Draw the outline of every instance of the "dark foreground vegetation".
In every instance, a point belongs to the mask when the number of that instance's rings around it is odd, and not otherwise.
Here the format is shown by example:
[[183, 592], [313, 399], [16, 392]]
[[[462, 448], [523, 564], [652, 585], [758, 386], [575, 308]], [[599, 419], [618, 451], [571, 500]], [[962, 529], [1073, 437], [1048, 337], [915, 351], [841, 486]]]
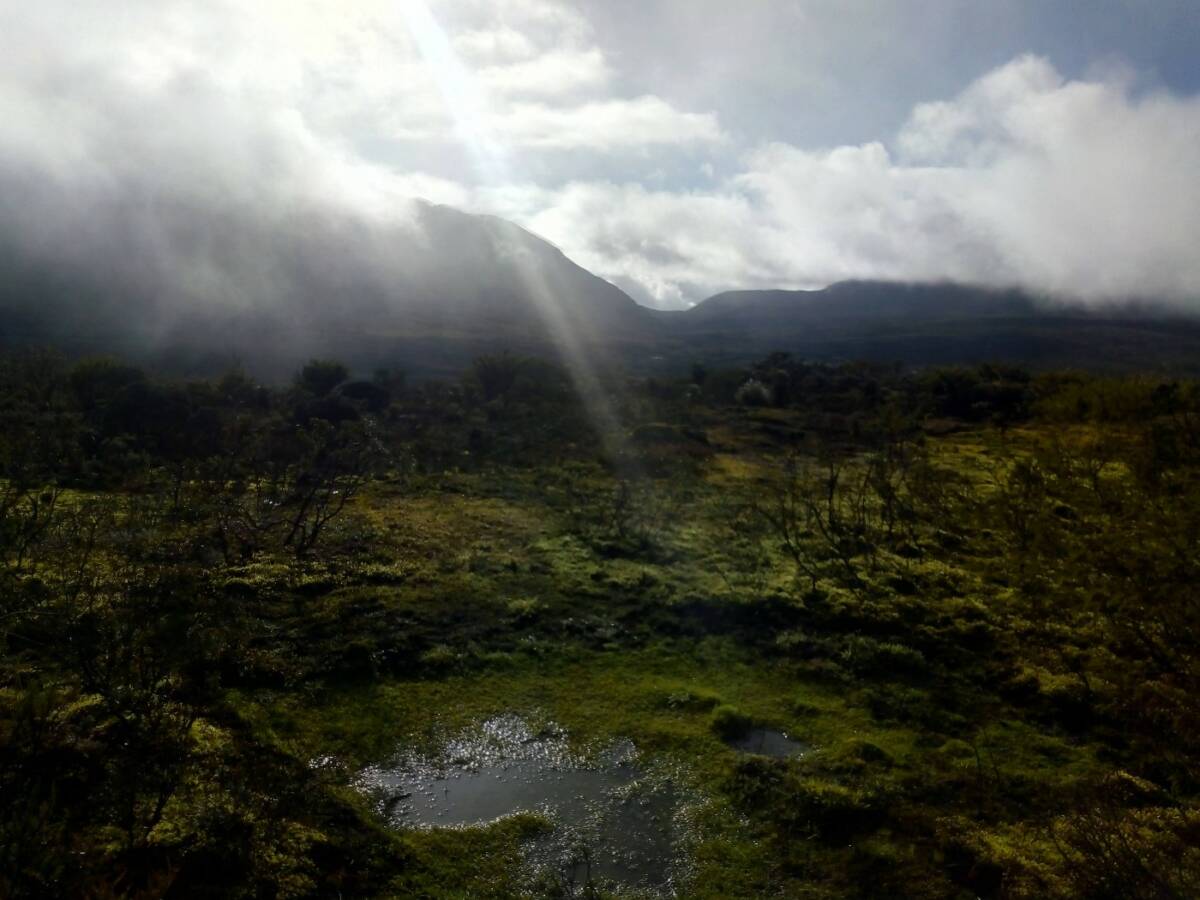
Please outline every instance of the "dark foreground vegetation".
[[[578, 743], [628, 736], [650, 760], [669, 761], [697, 799], [683, 896], [1185, 898], [1200, 892], [1200, 388], [1191, 382], [1029, 373], [999, 366], [912, 372], [876, 365], [813, 366], [779, 354], [751, 369], [609, 385], [619, 433], [597, 434], [588, 410], [555, 364], [506, 356], [481, 358], [459, 382], [409, 384], [388, 371], [357, 381], [337, 363], [313, 361], [284, 389], [263, 388], [236, 370], [213, 382], [168, 383], [112, 359], [69, 363], [47, 352], [5, 357], [0, 374], [0, 897], [491, 897], [563, 895], [572, 886], [522, 869], [521, 845], [547, 824], [523, 815], [463, 830], [389, 830], [351, 782], [356, 769], [481, 718], [507, 712], [559, 722]], [[751, 724], [783, 729], [815, 749], [784, 761], [734, 752], [721, 739]]]

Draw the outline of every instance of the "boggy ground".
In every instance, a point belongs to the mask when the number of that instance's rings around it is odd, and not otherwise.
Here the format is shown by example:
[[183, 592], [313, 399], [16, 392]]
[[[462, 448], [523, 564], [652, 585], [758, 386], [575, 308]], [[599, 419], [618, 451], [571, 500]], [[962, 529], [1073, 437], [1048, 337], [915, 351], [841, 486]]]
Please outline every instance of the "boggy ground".
[[[406, 758], [438, 759], [448, 743], [507, 716], [562, 737], [573, 765], [592, 766], [608, 746], [632, 741], [639, 775], [677, 795], [676, 869], [658, 892], [690, 897], [1185, 897], [1197, 884], [1195, 578], [1200, 541], [1194, 388], [1160, 381], [1030, 376], [997, 370], [924, 374], [808, 366], [775, 357], [752, 372], [695, 374], [690, 383], [634, 385], [621, 394], [622, 433], [599, 442], [569, 392], [544, 389], [544, 363], [485, 360], [461, 387], [391, 388], [390, 398], [320, 385], [320, 366], [283, 398], [236, 381], [191, 401], [225, 421], [219, 459], [241, 452], [245, 422], [285, 421], [288, 447], [220, 473], [110, 413], [95, 418], [91, 456], [67, 463], [52, 496], [8, 482], [3, 731], [2, 892], [17, 896], [536, 897], [621, 891], [572, 867], [529, 864], [555, 824], [536, 808], [464, 828], [403, 827], [362, 786], [362, 772]], [[809, 749], [784, 759], [739, 752], [732, 744], [753, 727], [776, 729]], [[37, 531], [49, 503], [54, 525]]]
[[[358, 659], [370, 678], [340, 675], [302, 692], [272, 689], [236, 693], [235, 705], [260, 737], [299, 759], [326, 758], [347, 776], [408, 746], [433, 751], [447, 733], [507, 712], [561, 724], [581, 750], [626, 736], [654, 766], [667, 767], [698, 796], [696, 837], [680, 893], [697, 897], [824, 896], [899, 891], [941, 896], [982, 877], [963, 840], [1009, 840], [1022, 815], [992, 831], [975, 819], [1012, 790], [1016, 810], [1103, 773], [1096, 746], [1007, 704], [988, 690], [1000, 617], [984, 609], [979, 574], [935, 559], [905, 562], [903, 593], [866, 601], [835, 587], [821, 600], [796, 589], [794, 572], [745, 512], [759, 480], [776, 471], [786, 449], [754, 441], [724, 444], [715, 439], [713, 453], [692, 472], [640, 484], [638, 502], [654, 507], [652, 519], [626, 540], [594, 510], [564, 507], [545, 486], [556, 475], [593, 491], [592, 503], [621, 486], [602, 470], [459, 473], [395, 495], [383, 484], [363, 494], [357, 512], [383, 535], [380, 566], [397, 575], [387, 586], [364, 586], [336, 570], [288, 627], [299, 628], [294, 653]], [[402, 834], [417, 863], [400, 891], [521, 893], [529, 889], [515, 860], [524, 833], [505, 821], [473, 829]], [[780, 729], [814, 749], [793, 760], [763, 760], [735, 752], [723, 739], [742, 721]], [[921, 646], [955, 645], [953, 660], [928, 660], [908, 643], [865, 636], [876, 615], [900, 633], [906, 620], [929, 632]], [[935, 451], [963, 472], [995, 452], [984, 434], [942, 438]], [[392, 634], [345, 624], [369, 617], [399, 622]], [[772, 412], [749, 418], [776, 426], [790, 417]], [[896, 818], [901, 802], [920, 830]], [[805, 607], [818, 602], [837, 609], [814, 614]], [[958, 671], [941, 681], [942, 666]], [[1040, 844], [1038, 833], [1017, 838]]]

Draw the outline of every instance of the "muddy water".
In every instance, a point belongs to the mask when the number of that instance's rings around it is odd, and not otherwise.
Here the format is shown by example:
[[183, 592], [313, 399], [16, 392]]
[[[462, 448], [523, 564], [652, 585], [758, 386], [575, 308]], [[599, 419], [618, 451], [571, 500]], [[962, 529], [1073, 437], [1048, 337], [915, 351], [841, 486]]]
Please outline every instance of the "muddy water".
[[801, 755], [811, 749], [808, 745], [790, 738], [782, 732], [755, 726], [739, 736], [726, 742], [729, 746], [742, 752], [782, 759]]
[[636, 763], [636, 750], [629, 741], [612, 745], [587, 762], [570, 752], [565, 734], [553, 728], [535, 734], [519, 717], [502, 717], [485, 722], [480, 729], [449, 742], [438, 758], [404, 758], [389, 766], [372, 767], [359, 774], [359, 785], [377, 798], [381, 811], [395, 827], [458, 827], [480, 825], [522, 811], [544, 814], [555, 826], [549, 836], [529, 848], [532, 866], [550, 869], [563, 883], [609, 882], [626, 887], [663, 888], [671, 883], [678, 837], [675, 819], [680, 800], [670, 782], [649, 778]]

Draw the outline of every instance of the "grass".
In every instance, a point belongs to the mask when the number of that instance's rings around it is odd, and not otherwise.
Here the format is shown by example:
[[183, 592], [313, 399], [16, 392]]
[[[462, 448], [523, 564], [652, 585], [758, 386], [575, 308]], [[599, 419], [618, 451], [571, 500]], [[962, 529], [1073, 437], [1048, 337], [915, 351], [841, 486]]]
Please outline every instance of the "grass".
[[[735, 756], [711, 728], [711, 703], [730, 705], [754, 722], [776, 727], [818, 747], [834, 743], [850, 735], [869, 734], [896, 749], [912, 740], [903, 733], [877, 727], [864, 709], [852, 707], [838, 690], [825, 684], [797, 682], [793, 668], [755, 663], [729, 640], [712, 638], [690, 646], [657, 645], [642, 650], [610, 653], [585, 652], [580, 659], [527, 660], [518, 658], [509, 666], [463, 676], [391, 682], [328, 691], [314, 697], [277, 696], [239, 697], [239, 708], [277, 742], [300, 755], [338, 754], [353, 766], [384, 759], [399, 745], [417, 744], [429, 750], [449, 732], [505, 712], [552, 719], [565, 727], [582, 750], [618, 737], [630, 737], [648, 754], [684, 761], [699, 777], [718, 778]], [[710, 698], [710, 702], [679, 702], [679, 698]]]
[[[301, 688], [236, 692], [230, 700], [259, 739], [299, 759], [335, 756], [345, 777], [402, 749], [433, 754], [453, 734], [504, 712], [562, 725], [583, 755], [621, 737], [635, 741], [649, 770], [672, 773], [699, 799], [690, 896], [843, 896], [856, 890], [846, 873], [879, 870], [900, 885], [945, 885], [933, 846], [956, 840], [920, 828], [905, 834], [879, 824], [881, 813], [935, 823], [947, 818], [938, 803], [978, 808], [962, 839], [1000, 854], [1023, 828], [1002, 810], [1059, 796], [1103, 769], [1092, 748], [1020, 717], [990, 694], [963, 694], [946, 710], [945, 690], [921, 652], [894, 638], [864, 636], [855, 627], [909, 629], [925, 619], [932, 634], [967, 632], [1004, 613], [1005, 589], [988, 586], [990, 550], [980, 549], [974, 566], [931, 557], [905, 562], [906, 578], [920, 593], [867, 603], [851, 592], [827, 586], [822, 614], [849, 624], [849, 633], [809, 635], [805, 607], [782, 554], [769, 543], [754, 544], [758, 574], [745, 568], [749, 545], [729, 519], [738, 502], [775, 464], [755, 441], [731, 437], [695, 477], [653, 482], [668, 510], [648, 552], [610, 552], [603, 512], [577, 507], [543, 485], [563, 474], [602, 498], [612, 480], [598, 469], [456, 473], [403, 492], [378, 484], [360, 498], [353, 514], [376, 535], [374, 560], [355, 564], [340, 585], [306, 603], [303, 621], [325, 621], [333, 644], [358, 628], [354, 612], [367, 601], [405, 618], [407, 635], [420, 635], [416, 674], [314, 681]], [[396, 895], [508, 896], [529, 888], [517, 875], [520, 842], [538, 831], [538, 822], [518, 816], [487, 827], [400, 834], [412, 865]], [[722, 727], [732, 721], [777, 728], [814, 748], [800, 760], [753, 763], [724, 744]], [[994, 467], [992, 442], [978, 433], [960, 432], [937, 440], [933, 458], [977, 483]], [[759, 619], [763, 594], [776, 596], [802, 628], [779, 632]], [[704, 620], [736, 611], [749, 635], [761, 632], [766, 643]], [[815, 640], [822, 651], [816, 662], [795, 653]], [[1007, 439], [1023, 451], [1031, 436], [1013, 431]], [[781, 835], [781, 823], [796, 819], [801, 834]], [[848, 827], [860, 836], [855, 846], [837, 838]]]
[[[435, 755], [450, 737], [502, 713], [563, 726], [579, 754], [590, 755], [618, 738], [633, 739], [647, 771], [685, 787], [693, 826], [688, 897], [835, 897], [891, 891], [917, 896], [954, 896], [953, 853], [1033, 872], [1051, 852], [1036, 826], [1079, 785], [1108, 770], [1097, 749], [1036, 708], [1072, 697], [1073, 677], [1043, 666], [1018, 641], [1035, 627], [1020, 617], [1023, 601], [1006, 581], [1004, 547], [982, 531], [947, 553], [937, 550], [943, 531], [935, 525], [913, 540], [917, 553], [887, 547], [857, 587], [828, 576], [811, 592], [771, 535], [755, 530], [746, 503], [779, 468], [784, 449], [762, 427], [800, 429], [804, 421], [789, 411], [768, 410], [710, 427], [708, 456], [631, 487], [631, 511], [613, 505], [616, 475], [595, 462], [475, 470], [371, 483], [330, 533], [330, 551], [306, 563], [265, 556], [221, 572], [222, 590], [245, 601], [257, 637], [246, 657], [255, 674], [226, 697], [252, 741], [292, 761], [335, 760], [326, 787], [359, 818], [381, 854], [396, 854], [391, 897], [546, 897], [554, 886], [529, 882], [521, 847], [548, 827], [538, 816], [519, 814], [479, 828], [404, 831], [388, 835], [352, 782], [356, 771], [404, 752]], [[993, 495], [997, 471], [1035, 450], [1037, 431], [1012, 428], [1004, 438], [967, 430], [929, 439], [935, 463], [963, 478], [981, 499]], [[813, 749], [791, 761], [749, 758], [726, 745], [733, 731], [751, 724], [780, 730]], [[1022, 708], [990, 682], [1012, 670], [1032, 699]]]
[[[770, 868], [757, 830], [748, 827], [722, 790], [734, 771], [740, 756], [726, 746], [713, 726], [712, 703], [731, 704], [750, 720], [778, 727], [818, 746], [833, 746], [864, 735], [901, 757], [911, 750], [912, 733], [875, 726], [864, 710], [848, 705], [835, 689], [815, 684], [798, 685], [788, 668], [756, 665], [727, 640], [713, 639], [688, 648], [658, 646], [634, 652], [588, 653], [581, 659], [519, 664], [467, 676], [392, 682], [326, 693], [315, 697], [239, 697], [239, 707], [260, 734], [301, 758], [329, 753], [339, 755], [350, 771], [369, 762], [385, 760], [400, 747], [435, 752], [447, 736], [497, 714], [515, 712], [534, 721], [551, 720], [565, 727], [578, 750], [586, 755], [617, 737], [633, 738], [651, 772], [668, 772], [701, 799], [693, 878], [699, 896], [758, 896]], [[510, 824], [407, 836], [405, 842], [441, 857], [465, 858], [478, 853], [482, 843], [494, 859], [507, 859], [513, 833]], [[465, 895], [488, 889], [471, 878], [437, 869], [442, 885], [461, 883]], [[761, 872], [763, 883], [746, 878], [748, 871]], [[498, 868], [510, 874], [517, 869], [501, 861]]]

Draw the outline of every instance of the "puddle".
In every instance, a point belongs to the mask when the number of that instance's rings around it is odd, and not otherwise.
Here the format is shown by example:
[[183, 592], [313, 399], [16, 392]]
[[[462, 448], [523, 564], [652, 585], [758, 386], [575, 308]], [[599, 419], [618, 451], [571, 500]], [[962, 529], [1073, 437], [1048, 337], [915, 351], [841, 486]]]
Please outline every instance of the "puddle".
[[754, 727], [735, 738], [727, 741], [728, 746], [741, 752], [777, 758], [788, 758], [801, 755], [811, 749], [808, 745], [790, 738], [783, 733], [772, 729]]
[[556, 825], [551, 833], [528, 847], [530, 865], [569, 887], [593, 881], [629, 888], [665, 889], [671, 884], [679, 835], [675, 820], [681, 806], [677, 792], [669, 781], [649, 777], [637, 764], [637, 750], [629, 740], [615, 743], [588, 762], [571, 753], [564, 732], [553, 727], [535, 734], [521, 718], [507, 716], [490, 720], [475, 731], [448, 743], [437, 759], [411, 758], [364, 770], [356, 782], [377, 798], [380, 811], [394, 827], [464, 827], [484, 824], [518, 812], [542, 813]]

